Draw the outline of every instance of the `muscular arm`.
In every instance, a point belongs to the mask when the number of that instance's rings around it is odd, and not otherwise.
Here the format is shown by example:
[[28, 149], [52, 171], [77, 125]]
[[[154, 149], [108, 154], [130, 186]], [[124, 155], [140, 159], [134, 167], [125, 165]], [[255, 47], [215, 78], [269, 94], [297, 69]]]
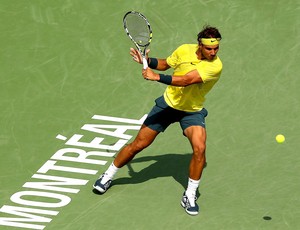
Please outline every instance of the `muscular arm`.
[[[187, 86], [189, 85], [203, 82], [197, 70], [194, 70], [182, 76], [172, 76], [172, 80], [171, 85], [176, 86]], [[147, 68], [147, 69], [142, 71], [142, 74], [145, 79], [155, 81], [159, 81], [160, 79], [160, 75], [154, 72], [151, 68]], [[166, 59], [157, 59], [157, 66], [155, 69], [160, 71], [164, 71], [170, 68], [170, 67], [167, 62]], [[135, 49], [131, 48], [130, 50], [130, 54], [133, 58], [133, 60], [141, 64], [142, 63], [142, 59], [140, 53]], [[148, 56], [149, 51], [148, 49], [147, 54]], [[151, 57], [150, 59], [150, 64], [151, 62]]]
[[[156, 66], [156, 70], [163, 71], [164, 71], [170, 68], [170, 67], [167, 63], [166, 59], [157, 59], [158, 63], [157, 68]], [[151, 60], [150, 61], [151, 63]]]
[[[142, 57], [140, 53], [138, 52], [139, 51], [133, 48], [130, 48], [130, 55], [134, 58], [132, 59], [138, 63], [142, 64]], [[157, 59], [158, 63], [157, 67], [155, 69], [160, 71], [164, 71], [170, 68], [171, 67], [167, 64], [166, 59]], [[147, 50], [146, 55], [147, 61], [149, 61], [148, 54], [150, 50]], [[150, 61], [151, 63], [151, 60]]]
[[[172, 80], [171, 85], [176, 86], [187, 86], [192, 84], [201, 83], [203, 82], [202, 79], [197, 70], [193, 70], [188, 73], [182, 76], [172, 76]], [[149, 68], [146, 68], [148, 69], [142, 71], [143, 77], [148, 80], [157, 81], [161, 80], [160, 79], [160, 75], [154, 72]]]
[[196, 70], [192, 70], [194, 71], [191, 71], [185, 75], [183, 76], [172, 76], [172, 81], [171, 85], [176, 86], [187, 86], [192, 84], [201, 83], [203, 82], [201, 76], [200, 76], [198, 71]]

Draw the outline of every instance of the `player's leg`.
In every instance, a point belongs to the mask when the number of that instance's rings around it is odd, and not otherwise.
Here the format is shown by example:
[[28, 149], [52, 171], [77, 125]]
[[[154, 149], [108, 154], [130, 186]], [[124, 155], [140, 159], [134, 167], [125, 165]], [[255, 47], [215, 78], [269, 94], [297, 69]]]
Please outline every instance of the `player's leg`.
[[143, 125], [140, 130], [133, 142], [123, 148], [118, 154], [113, 163], [117, 168], [121, 168], [133, 159], [135, 155], [151, 144], [159, 133], [160, 132], [151, 129], [144, 125]]
[[189, 176], [188, 185], [182, 199], [182, 206], [186, 208], [186, 213], [193, 215], [197, 215], [199, 211], [199, 208], [196, 202], [197, 197], [196, 196], [196, 192], [199, 186], [200, 180], [204, 166], [206, 161], [205, 157], [206, 141], [206, 131], [204, 127], [198, 126], [190, 126], [189, 128], [185, 129], [184, 133], [189, 140], [191, 144], [193, 150], [193, 154], [190, 162], [189, 169]]
[[133, 142], [126, 146], [122, 148], [122, 149], [117, 155], [114, 161], [105, 172], [100, 177], [95, 183], [93, 187], [101, 193], [105, 193], [110, 186], [111, 183], [114, 176], [121, 167], [122, 167], [132, 160], [136, 154], [137, 154], [150, 145], [154, 140], [159, 133], [159, 132], [152, 129], [144, 125], [142, 125], [142, 126]]
[[154, 106], [148, 115], [144, 123], [139, 131], [137, 136], [134, 141], [130, 144], [124, 147], [118, 154], [114, 161], [105, 172], [100, 177], [95, 183], [93, 187], [102, 193], [106, 192], [110, 186], [113, 177], [119, 169], [129, 162], [133, 159], [135, 155], [151, 144], [159, 133], [164, 131], [173, 121], [168, 118], [173, 117], [169, 114], [171, 110], [164, 100], [163, 95], [155, 100], [155, 104]]
[[200, 180], [202, 173], [206, 160], [205, 156], [206, 144], [206, 129], [200, 126], [192, 126], [188, 128], [187, 128], [184, 133], [189, 140], [191, 144], [193, 152], [192, 158], [190, 162], [189, 169], [189, 178], [193, 180]]
[[196, 202], [195, 203], [196, 197], [196, 192], [198, 188], [203, 169], [205, 165], [206, 160], [205, 159], [206, 139], [205, 118], [208, 113], [204, 107], [201, 111], [190, 113], [189, 112], [185, 113], [180, 122], [183, 131], [185, 136], [187, 137], [191, 144], [193, 152], [189, 167], [189, 174], [188, 185], [186, 191], [184, 192], [181, 204], [185, 209], [188, 214], [195, 215], [199, 213], [199, 208]]

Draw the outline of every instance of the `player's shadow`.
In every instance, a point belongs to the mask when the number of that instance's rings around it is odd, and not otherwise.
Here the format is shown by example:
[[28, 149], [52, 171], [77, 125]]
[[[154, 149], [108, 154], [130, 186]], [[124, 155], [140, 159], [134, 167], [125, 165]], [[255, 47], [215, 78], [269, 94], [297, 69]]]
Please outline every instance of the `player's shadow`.
[[[168, 153], [170, 154], [151, 156], [138, 157], [133, 160], [126, 166], [124, 166], [124, 170], [127, 166], [130, 177], [124, 178], [120, 178], [113, 180], [112, 186], [116, 185], [127, 184], [136, 184], [145, 182], [151, 179], [162, 177], [172, 177], [180, 184], [185, 188], [186, 188], [188, 180], [189, 165], [192, 155], [191, 153], [187, 154], [178, 154]], [[145, 163], [149, 162], [153, 163], [148, 166], [137, 172], [135, 170], [135, 164], [141, 163]]]

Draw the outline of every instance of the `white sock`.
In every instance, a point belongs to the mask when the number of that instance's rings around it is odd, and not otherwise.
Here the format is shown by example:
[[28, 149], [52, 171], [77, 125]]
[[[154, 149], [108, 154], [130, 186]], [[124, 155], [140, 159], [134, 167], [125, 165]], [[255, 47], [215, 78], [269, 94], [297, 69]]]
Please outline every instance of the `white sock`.
[[108, 180], [112, 180], [115, 175], [119, 169], [120, 168], [118, 168], [112, 163], [106, 171], [105, 170], [104, 176], [102, 180], [102, 183], [106, 183]]
[[189, 178], [188, 182], [188, 186], [185, 192], [185, 194], [189, 197], [194, 197], [196, 196], [196, 192], [199, 186], [200, 180], [201, 179], [197, 180], [194, 180], [190, 178]]

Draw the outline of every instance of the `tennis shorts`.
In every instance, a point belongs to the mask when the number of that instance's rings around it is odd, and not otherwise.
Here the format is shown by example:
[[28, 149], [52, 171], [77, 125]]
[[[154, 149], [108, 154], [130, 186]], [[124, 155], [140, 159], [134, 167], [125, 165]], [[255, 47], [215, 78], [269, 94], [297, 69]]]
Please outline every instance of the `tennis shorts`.
[[207, 110], [204, 107], [202, 110], [194, 112], [188, 112], [177, 110], [171, 107], [167, 104], [162, 96], [155, 100], [155, 105], [150, 112], [144, 122], [144, 126], [145, 125], [153, 130], [160, 132], [164, 132], [169, 125], [176, 122], [179, 122], [181, 127], [183, 131], [187, 128], [191, 126], [201, 126], [205, 129], [205, 118], [208, 114]]

